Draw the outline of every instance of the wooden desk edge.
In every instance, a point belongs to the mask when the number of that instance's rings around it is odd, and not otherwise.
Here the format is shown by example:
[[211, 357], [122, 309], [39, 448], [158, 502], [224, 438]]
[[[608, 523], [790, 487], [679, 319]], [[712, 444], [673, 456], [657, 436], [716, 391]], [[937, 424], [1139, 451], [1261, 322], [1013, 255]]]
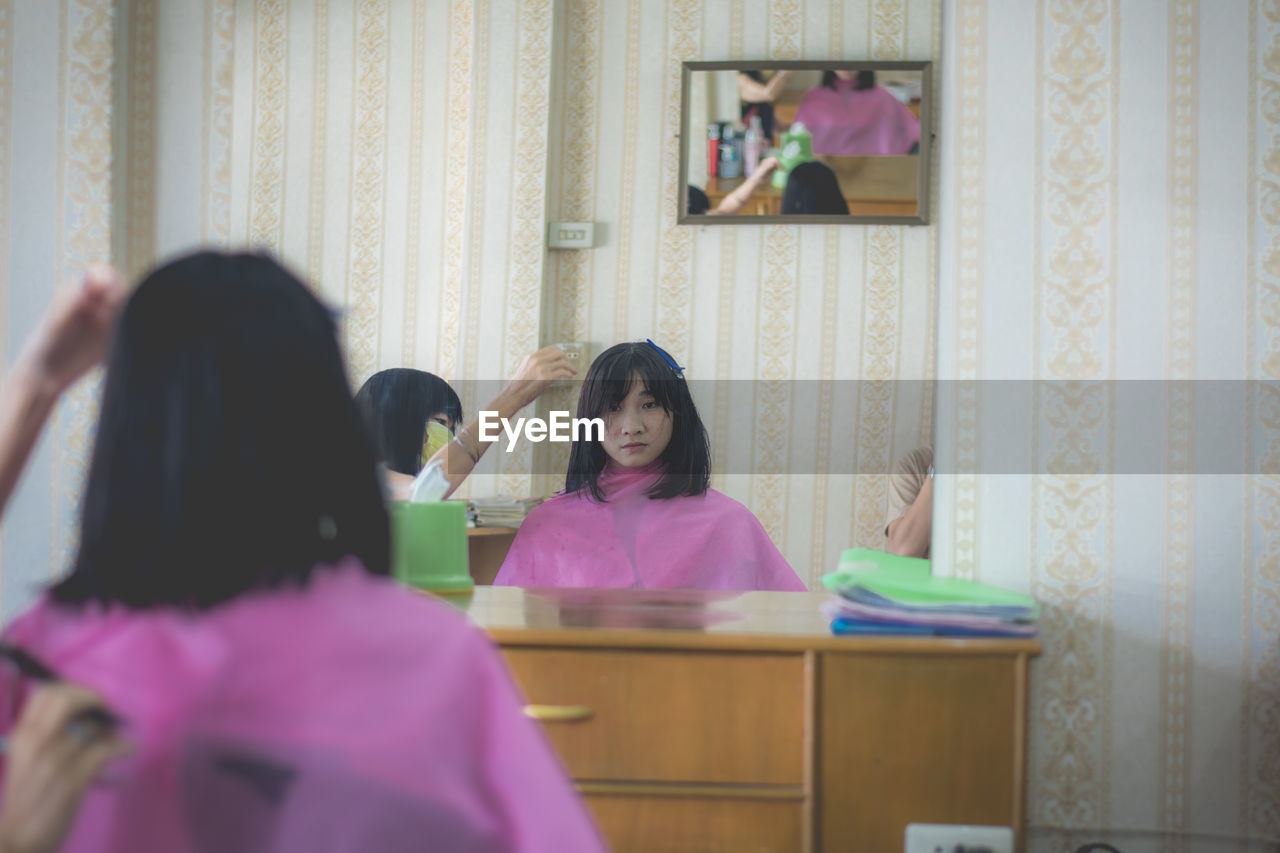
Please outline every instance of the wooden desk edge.
[[693, 651], [796, 652], [810, 651], [903, 654], [982, 655], [1013, 656], [1018, 655], [1037, 656], [1042, 652], [1037, 640], [984, 638], [947, 638], [849, 637], [806, 635], [735, 634], [653, 629], [602, 629], [494, 627], [481, 626], [497, 644], [504, 646], [522, 646], [669, 649]]
[[518, 528], [514, 528], [498, 526], [467, 527], [467, 535], [470, 537], [479, 537], [503, 535], [513, 536], [518, 532]]

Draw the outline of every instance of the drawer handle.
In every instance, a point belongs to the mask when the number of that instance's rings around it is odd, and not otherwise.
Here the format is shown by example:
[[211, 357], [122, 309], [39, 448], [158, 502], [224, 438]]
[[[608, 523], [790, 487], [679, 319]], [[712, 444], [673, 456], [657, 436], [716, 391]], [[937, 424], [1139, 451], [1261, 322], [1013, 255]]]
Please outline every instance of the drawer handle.
[[587, 720], [593, 716], [593, 710], [587, 706], [575, 705], [551, 705], [529, 704], [524, 707], [525, 716], [543, 722], [573, 722]]

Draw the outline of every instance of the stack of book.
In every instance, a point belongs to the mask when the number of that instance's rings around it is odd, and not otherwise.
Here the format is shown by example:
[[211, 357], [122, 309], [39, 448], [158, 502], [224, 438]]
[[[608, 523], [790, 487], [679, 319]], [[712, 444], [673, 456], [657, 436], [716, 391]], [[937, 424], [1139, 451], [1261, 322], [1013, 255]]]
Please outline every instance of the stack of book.
[[498, 495], [489, 497], [473, 499], [469, 505], [469, 515], [475, 527], [499, 527], [518, 528], [530, 511], [542, 502], [544, 498], [526, 498], [520, 499], [504, 495]]
[[824, 586], [835, 595], [821, 606], [824, 614], [831, 619], [832, 633], [950, 636], [1035, 637], [1040, 605], [1030, 596], [993, 586], [959, 579], [931, 576], [929, 561], [901, 557], [867, 549], [851, 549], [842, 555], [840, 569], [821, 578]]

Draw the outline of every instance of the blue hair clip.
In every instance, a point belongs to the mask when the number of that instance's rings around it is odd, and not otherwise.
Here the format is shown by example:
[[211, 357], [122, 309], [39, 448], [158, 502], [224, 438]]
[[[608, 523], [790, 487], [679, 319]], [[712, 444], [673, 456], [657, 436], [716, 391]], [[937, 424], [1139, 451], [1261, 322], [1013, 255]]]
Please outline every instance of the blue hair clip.
[[672, 369], [676, 372], [679, 377], [683, 379], [683, 372], [685, 368], [678, 365], [672, 356], [650, 339], [646, 338], [646, 343], [655, 349]]

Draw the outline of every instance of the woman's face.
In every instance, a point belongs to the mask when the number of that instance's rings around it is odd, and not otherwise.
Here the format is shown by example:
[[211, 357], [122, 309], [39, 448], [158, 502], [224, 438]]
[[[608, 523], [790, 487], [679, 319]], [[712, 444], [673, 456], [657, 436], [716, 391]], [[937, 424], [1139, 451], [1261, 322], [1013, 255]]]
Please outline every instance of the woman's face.
[[836, 70], [835, 73], [836, 77], [842, 80], [853, 80], [858, 72], [855, 70]]
[[671, 416], [645, 387], [638, 374], [632, 374], [627, 396], [610, 411], [606, 411], [603, 416], [605, 427], [603, 444], [606, 454], [613, 464], [623, 467], [642, 467], [656, 461], [666, 449], [671, 439], [673, 425]]

